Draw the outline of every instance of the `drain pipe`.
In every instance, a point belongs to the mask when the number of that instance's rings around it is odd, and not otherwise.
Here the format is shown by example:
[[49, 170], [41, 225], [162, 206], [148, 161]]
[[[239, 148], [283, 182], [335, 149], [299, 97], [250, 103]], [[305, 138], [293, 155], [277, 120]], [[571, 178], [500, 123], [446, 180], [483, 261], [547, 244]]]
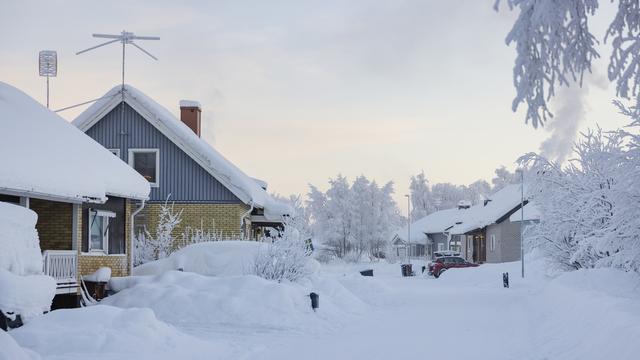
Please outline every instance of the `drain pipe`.
[[135, 220], [135, 216], [143, 210], [145, 206], [145, 201], [147, 200], [143, 200], [142, 199], [141, 206], [134, 211], [130, 216], [130, 222], [131, 226], [130, 233], [130, 262], [129, 260], [130, 276], [132, 273], [134, 260], [135, 240], [135, 228], [134, 224]]
[[243, 232], [244, 226], [244, 219], [249, 215], [250, 215], [254, 208], [254, 204], [253, 201], [249, 201], [250, 209], [246, 212], [240, 217], [240, 234], [244, 233]]

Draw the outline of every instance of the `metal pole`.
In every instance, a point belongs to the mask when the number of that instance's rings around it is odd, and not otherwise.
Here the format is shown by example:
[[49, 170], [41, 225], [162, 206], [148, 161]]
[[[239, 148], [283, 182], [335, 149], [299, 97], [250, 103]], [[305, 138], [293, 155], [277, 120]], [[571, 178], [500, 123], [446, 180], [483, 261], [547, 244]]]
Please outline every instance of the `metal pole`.
[[408, 212], [408, 237], [407, 241], [408, 245], [407, 256], [408, 262], [406, 263], [410, 264], [411, 262], [410, 256], [411, 246], [411, 223], [410, 204], [410, 195], [406, 195], [406, 196], [408, 200], [407, 206]]
[[47, 86], [46, 92], [47, 98], [46, 100], [47, 108], [49, 108], [49, 75], [47, 75], [46, 78], [46, 88]]
[[521, 170], [521, 210], [520, 208], [521, 214], [520, 230], [521, 242], [521, 273], [523, 279], [525, 277], [524, 250], [524, 196], [524, 172], [525, 171]]

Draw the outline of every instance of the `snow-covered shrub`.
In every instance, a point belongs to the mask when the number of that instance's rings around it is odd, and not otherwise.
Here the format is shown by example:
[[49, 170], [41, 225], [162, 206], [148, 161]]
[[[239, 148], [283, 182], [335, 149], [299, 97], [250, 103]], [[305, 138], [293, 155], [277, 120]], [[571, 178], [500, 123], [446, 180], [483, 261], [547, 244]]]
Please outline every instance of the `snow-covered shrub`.
[[638, 153], [637, 146], [624, 132], [604, 133], [600, 129], [584, 134], [575, 147], [575, 158], [564, 167], [534, 154], [523, 157], [521, 162], [531, 167], [532, 178], [530, 191], [541, 213], [541, 218], [532, 235], [534, 245], [541, 248], [556, 263], [563, 267], [572, 269], [611, 266], [629, 270], [640, 271], [640, 208], [637, 203], [640, 198], [640, 187], [638, 181], [640, 158], [634, 155]]
[[307, 265], [309, 261], [309, 256], [311, 252], [305, 239], [301, 236], [300, 232], [294, 225], [294, 220], [285, 221], [284, 229], [278, 235], [271, 238], [266, 238], [267, 246], [256, 255], [254, 262], [254, 274], [263, 278], [280, 282], [284, 280], [295, 281], [307, 275], [309, 271]]
[[168, 257], [175, 248], [174, 230], [181, 222], [182, 209], [178, 212], [174, 211], [173, 202], [170, 206], [167, 199], [160, 209], [159, 220], [153, 235], [146, 229], [136, 237], [135, 242], [134, 265], [139, 265], [150, 261]]
[[38, 236], [35, 226], [37, 219], [36, 213], [21, 206], [0, 202], [0, 308], [8, 317], [13, 318], [16, 314], [20, 314], [24, 323], [50, 309], [52, 300], [55, 295], [56, 283], [53, 278], [43, 275], [43, 263]]

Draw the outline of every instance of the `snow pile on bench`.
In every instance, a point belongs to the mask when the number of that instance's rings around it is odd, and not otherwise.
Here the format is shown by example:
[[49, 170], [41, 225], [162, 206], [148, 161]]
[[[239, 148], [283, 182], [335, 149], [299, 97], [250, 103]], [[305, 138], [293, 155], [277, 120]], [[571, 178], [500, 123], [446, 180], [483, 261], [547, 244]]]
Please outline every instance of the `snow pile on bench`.
[[21, 314], [23, 321], [27, 321], [50, 309], [52, 299], [55, 295], [56, 283], [52, 277], [42, 275], [42, 259], [37, 232], [35, 226], [38, 217], [33, 211], [16, 205], [0, 202], [0, 255], [0, 309], [5, 313]]
[[79, 309], [63, 309], [54, 311], [26, 325], [11, 332], [16, 341], [22, 346], [33, 350], [46, 358], [67, 359], [91, 359], [96, 358], [107, 359], [199, 359], [228, 358], [230, 349], [224, 344], [201, 340], [183, 333], [171, 326], [159, 321], [150, 309], [121, 309], [108, 306], [98, 305]]

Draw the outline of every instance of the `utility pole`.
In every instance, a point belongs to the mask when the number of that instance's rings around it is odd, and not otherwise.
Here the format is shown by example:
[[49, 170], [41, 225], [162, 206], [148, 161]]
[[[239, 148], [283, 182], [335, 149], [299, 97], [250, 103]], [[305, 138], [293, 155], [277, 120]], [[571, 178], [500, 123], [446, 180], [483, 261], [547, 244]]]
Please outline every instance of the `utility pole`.
[[408, 194], [404, 196], [407, 197], [408, 223], [408, 230], [407, 245], [408, 243], [407, 252], [407, 263], [410, 264], [411, 262], [410, 254], [411, 248], [411, 215], [410, 210], [411, 200], [411, 196], [412, 195]]
[[521, 275], [523, 279], [525, 276], [525, 271], [524, 248], [524, 173], [523, 169], [520, 168], [515, 171], [520, 173], [521, 177], [521, 206], [520, 210], [521, 214], [520, 229], [520, 237], [521, 245], [520, 243], [521, 265]]

